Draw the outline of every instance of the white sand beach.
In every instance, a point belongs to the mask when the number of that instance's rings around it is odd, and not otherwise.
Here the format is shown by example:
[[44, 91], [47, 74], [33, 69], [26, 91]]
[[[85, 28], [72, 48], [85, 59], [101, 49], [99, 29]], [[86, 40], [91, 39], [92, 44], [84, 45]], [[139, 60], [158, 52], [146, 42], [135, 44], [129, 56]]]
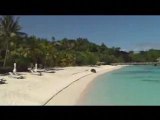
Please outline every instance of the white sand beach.
[[[111, 66], [109, 65], [101, 65], [103, 66], [93, 67], [86, 66], [80, 67], [65, 67], [60, 69], [62, 70], [56, 70], [55, 73], [43, 73], [42, 72], [43, 76], [32, 75], [31, 73], [27, 72], [22, 72], [21, 74], [27, 78], [23, 79], [19, 79], [11, 78], [9, 76], [5, 76], [3, 77], [7, 80], [6, 83], [8, 84], [0, 84], [0, 105], [52, 105], [76, 105], [76, 104], [80, 97], [83, 92], [86, 88], [89, 83], [94, 80], [94, 78], [104, 73], [123, 67], [124, 65]], [[96, 69], [97, 73], [93, 73], [90, 71], [92, 68]]]

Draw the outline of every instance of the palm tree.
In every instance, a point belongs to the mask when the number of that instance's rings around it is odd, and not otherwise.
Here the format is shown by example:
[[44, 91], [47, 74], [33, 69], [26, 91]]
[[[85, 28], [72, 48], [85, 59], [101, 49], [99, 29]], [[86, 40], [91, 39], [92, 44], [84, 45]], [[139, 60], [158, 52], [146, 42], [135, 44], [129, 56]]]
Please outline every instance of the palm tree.
[[9, 49], [9, 43], [12, 37], [19, 35], [22, 36], [26, 36], [26, 34], [21, 32], [20, 33], [21, 27], [18, 22], [19, 18], [20, 17], [14, 18], [13, 16], [7, 15], [9, 16], [2, 16], [0, 19], [0, 36], [3, 36], [5, 39], [6, 47], [5, 52], [6, 50], [5, 55], [4, 61], [3, 63], [3, 67], [5, 67], [8, 53]]

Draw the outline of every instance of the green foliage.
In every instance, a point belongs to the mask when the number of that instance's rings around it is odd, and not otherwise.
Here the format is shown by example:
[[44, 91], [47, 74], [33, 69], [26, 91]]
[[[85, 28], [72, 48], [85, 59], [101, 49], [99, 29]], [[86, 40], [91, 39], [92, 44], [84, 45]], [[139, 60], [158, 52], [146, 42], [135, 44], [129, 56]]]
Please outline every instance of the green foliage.
[[[109, 48], [104, 44], [98, 45], [88, 41], [87, 39], [80, 38], [75, 40], [66, 38], [58, 41], [51, 41], [33, 36], [30, 36], [25, 38], [17, 37], [13, 37], [9, 43], [9, 50], [8, 57], [7, 66], [13, 66], [13, 62], [16, 62], [19, 69], [23, 68], [25, 69], [32, 64], [34, 65], [36, 63], [40, 64], [46, 67], [62, 66], [89, 65], [94, 65], [98, 62], [102, 62], [106, 64], [116, 63], [123, 62], [141, 62], [156, 61], [159, 56], [160, 58], [160, 51], [158, 50], [141, 51], [140, 53], [135, 53], [132, 51], [128, 52], [120, 51], [120, 48]], [[4, 59], [5, 55], [5, 49], [2, 48], [0, 50], [1, 57], [0, 58], [1, 66]], [[3, 42], [1, 42], [2, 47], [3, 45]]]
[[11, 46], [14, 45], [13, 41], [15, 38], [16, 36], [17, 38], [21, 36], [26, 35], [25, 33], [20, 32], [21, 28], [21, 27], [18, 22], [19, 22], [18, 19], [19, 19], [18, 17], [16, 18], [12, 17], [14, 16], [9, 15], [8, 16], [4, 16], [0, 18], [0, 38], [2, 38], [4, 39], [1, 39], [1, 43], [2, 41], [3, 40], [3, 43], [2, 48], [4, 48], [5, 52], [4, 62], [3, 63], [3, 67], [7, 66], [6, 65], [7, 59], [8, 59], [8, 55], [10, 48], [10, 44]]
[[76, 57], [76, 64], [79, 65], [95, 65], [97, 63], [98, 59], [94, 54], [95, 53], [89, 52], [77, 52]]
[[45, 67], [63, 66], [90, 65], [94, 65], [98, 63], [103, 63], [107, 64], [123, 62], [153, 62], [157, 60], [160, 56], [160, 50], [156, 50], [152, 49], [147, 51], [140, 51], [139, 53], [135, 53], [132, 51], [128, 52], [120, 51], [122, 50], [118, 47], [114, 47], [110, 48], [108, 47], [103, 43], [100, 45], [98, 45], [89, 41], [88, 39], [84, 38], [71, 39], [65, 38], [61, 40], [56, 40], [53, 36], [51, 41], [42, 38], [38, 38], [35, 36], [21, 36], [19, 31], [21, 27], [18, 22], [18, 19], [13, 19], [13, 17], [9, 16], [0, 19], [0, 66], [4, 66], [3, 65], [4, 60], [7, 60], [5, 64], [9, 67], [13, 67], [13, 63], [16, 62], [17, 64], [18, 70], [21, 71], [26, 70], [30, 65], [34, 65], [36, 63], [40, 64]]

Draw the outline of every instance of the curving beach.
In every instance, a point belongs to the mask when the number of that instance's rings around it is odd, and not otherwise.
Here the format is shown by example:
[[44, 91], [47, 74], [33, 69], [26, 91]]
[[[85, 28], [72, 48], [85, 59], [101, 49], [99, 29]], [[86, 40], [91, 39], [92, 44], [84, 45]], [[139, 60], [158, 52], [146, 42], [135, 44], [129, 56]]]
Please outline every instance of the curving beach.
[[[20, 73], [27, 78], [23, 79], [18, 79], [10, 78], [9, 76], [5, 76], [3, 77], [7, 80], [6, 84], [1, 84], [0, 87], [0, 105], [76, 105], [76, 104], [83, 92], [87, 87], [87, 86], [90, 82], [94, 80], [94, 78], [100, 75], [113, 70], [118, 69], [124, 66], [124, 65], [111, 66], [109, 65], [101, 65], [103, 66], [93, 67], [84, 66], [82, 67], [65, 67], [58, 70], [57, 69], [55, 73], [43, 73], [43, 76], [32, 75], [31, 73], [24, 72]], [[93, 73], [90, 71], [92, 68], [96, 69], [97, 73]]]

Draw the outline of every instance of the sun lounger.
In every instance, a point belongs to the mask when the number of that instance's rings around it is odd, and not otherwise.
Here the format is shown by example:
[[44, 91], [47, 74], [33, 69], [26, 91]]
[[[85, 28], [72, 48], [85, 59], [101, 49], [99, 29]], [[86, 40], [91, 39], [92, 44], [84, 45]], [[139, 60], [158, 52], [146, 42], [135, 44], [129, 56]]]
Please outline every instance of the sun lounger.
[[40, 72], [35, 72], [32, 70], [29, 71], [34, 75], [37, 75], [42, 76], [42, 73]]
[[19, 76], [21, 74], [16, 73], [18, 72], [13, 72], [13, 75], [15, 75]]
[[24, 76], [15, 75], [11, 72], [9, 72], [10, 77], [18, 79], [24, 79]]
[[48, 73], [55, 73], [55, 71], [53, 70], [46, 70], [43, 72]]

